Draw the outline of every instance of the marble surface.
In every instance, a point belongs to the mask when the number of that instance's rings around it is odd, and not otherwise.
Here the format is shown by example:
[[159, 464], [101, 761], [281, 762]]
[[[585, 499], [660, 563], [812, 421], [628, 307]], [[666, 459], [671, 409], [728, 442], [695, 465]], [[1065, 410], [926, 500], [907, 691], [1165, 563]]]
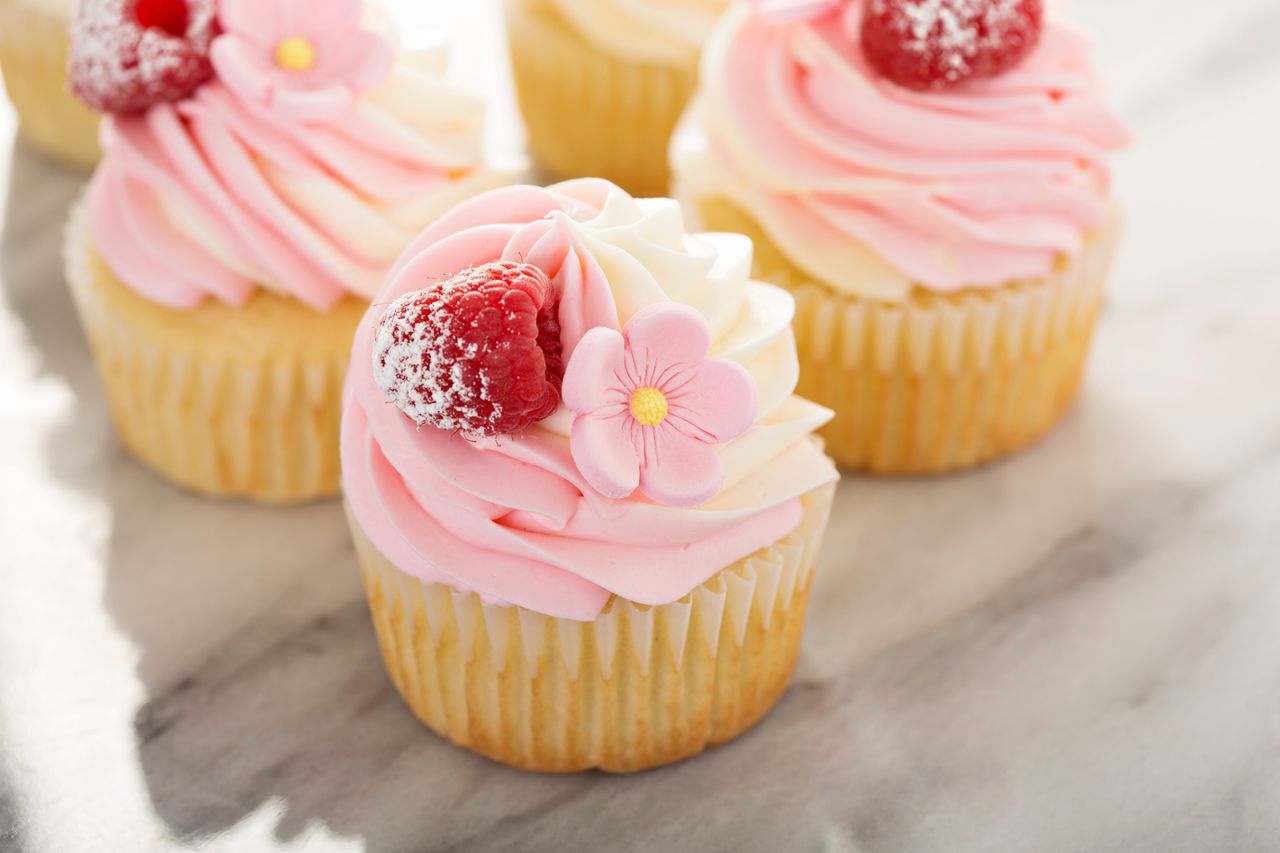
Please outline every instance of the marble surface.
[[[1099, 33], [1099, 59], [1141, 142], [1116, 165], [1130, 224], [1083, 399], [1058, 431], [1023, 456], [970, 474], [933, 480], [879, 481], [850, 477], [843, 483], [793, 687], [763, 724], [735, 743], [674, 767], [627, 778], [529, 776], [447, 746], [418, 725], [393, 693], [380, 664], [337, 504], [271, 511], [199, 500], [159, 484], [123, 455], [113, 439], [58, 269], [58, 225], [80, 181], [22, 149], [0, 151], [0, 183], [6, 187], [0, 248], [0, 842], [5, 851], [578, 849], [916, 851], [1280, 851], [1280, 231], [1279, 5], [1273, 0], [1075, 0], [1076, 13]], [[461, 73], [508, 104], [499, 45], [483, 36], [497, 14], [488, 3], [442, 12], [467, 45]], [[0, 109], [0, 138], [10, 139], [14, 117]], [[517, 133], [508, 114], [494, 132]]]

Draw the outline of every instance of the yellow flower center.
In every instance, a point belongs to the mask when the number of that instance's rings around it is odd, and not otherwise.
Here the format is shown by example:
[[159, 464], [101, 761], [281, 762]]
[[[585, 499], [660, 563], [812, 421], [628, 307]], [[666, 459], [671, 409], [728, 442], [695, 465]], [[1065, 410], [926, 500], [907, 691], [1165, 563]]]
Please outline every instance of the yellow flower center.
[[644, 426], [656, 426], [664, 420], [668, 413], [668, 402], [666, 397], [658, 388], [648, 387], [640, 387], [633, 392], [630, 402], [630, 411], [635, 420]]
[[295, 35], [283, 39], [277, 44], [275, 52], [275, 61], [279, 67], [292, 72], [304, 72], [309, 71], [314, 67], [316, 60], [316, 52], [312, 43], [303, 36]]

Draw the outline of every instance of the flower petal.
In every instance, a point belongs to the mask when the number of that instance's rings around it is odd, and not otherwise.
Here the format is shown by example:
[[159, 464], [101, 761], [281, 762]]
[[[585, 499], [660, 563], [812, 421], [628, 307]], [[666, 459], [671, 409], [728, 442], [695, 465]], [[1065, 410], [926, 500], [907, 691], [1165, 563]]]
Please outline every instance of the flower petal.
[[358, 27], [364, 11], [362, 0], [272, 0], [262, 5], [273, 5], [277, 7], [279, 17], [277, 26], [290, 30], [280, 36], [301, 34], [322, 42], [344, 37]]
[[243, 38], [253, 43], [265, 44], [277, 31], [277, 13], [272, 3], [266, 3], [259, 0], [221, 0], [218, 6], [218, 19], [223, 31]]
[[651, 444], [645, 463], [640, 472], [639, 488], [646, 496], [661, 504], [678, 507], [695, 507], [708, 501], [718, 493], [724, 480], [724, 473], [718, 456], [711, 446], [670, 426], [651, 430]]
[[384, 81], [391, 72], [395, 59], [393, 49], [386, 39], [364, 29], [343, 33], [340, 38], [326, 40], [320, 47], [323, 52], [318, 61], [316, 71], [325, 75], [327, 79], [339, 80], [360, 91], [372, 89]]
[[226, 33], [213, 40], [210, 51], [210, 59], [219, 80], [244, 101], [261, 104], [267, 103], [274, 87], [274, 66], [269, 65], [266, 55], [251, 42], [237, 34]]
[[648, 306], [634, 315], [624, 329], [628, 352], [640, 374], [636, 378], [646, 384], [655, 384], [665, 369], [674, 365], [699, 363], [705, 359], [710, 345], [710, 333], [706, 321], [695, 309], [679, 303], [667, 302]]
[[755, 380], [741, 364], [724, 359], [710, 359], [686, 369], [672, 380], [670, 389], [666, 391], [673, 426], [683, 432], [701, 437], [710, 444], [722, 444], [740, 436], [753, 424], [757, 413]]
[[332, 31], [347, 32], [359, 26], [365, 12], [364, 3], [360, 0], [322, 0], [318, 3], [314, 0], [293, 0], [310, 16], [325, 21]]
[[619, 379], [622, 370], [624, 342], [621, 333], [601, 326], [590, 330], [582, 337], [569, 360], [562, 382], [562, 399], [568, 408], [578, 414], [588, 414], [609, 405], [626, 399], [626, 391]]
[[628, 416], [621, 414], [610, 417], [592, 414], [576, 417], [571, 430], [570, 448], [575, 464], [592, 488], [609, 498], [620, 499], [632, 494], [640, 481], [639, 454], [628, 433]]

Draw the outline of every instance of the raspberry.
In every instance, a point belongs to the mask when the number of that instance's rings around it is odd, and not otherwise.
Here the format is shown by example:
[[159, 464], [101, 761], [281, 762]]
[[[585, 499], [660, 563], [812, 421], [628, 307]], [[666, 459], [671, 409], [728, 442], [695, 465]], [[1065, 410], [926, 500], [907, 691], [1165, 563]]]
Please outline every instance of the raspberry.
[[134, 15], [136, 22], [144, 28], [158, 28], [176, 37], [183, 37], [186, 33], [188, 22], [188, 11], [185, 0], [137, 0]]
[[546, 273], [533, 265], [510, 262], [495, 262], [464, 271], [431, 287], [404, 295], [389, 307], [378, 324], [372, 358], [376, 383], [392, 403], [421, 426], [431, 424], [442, 429], [459, 431], [468, 437], [500, 435], [515, 432], [550, 415], [559, 405], [563, 366], [556, 292]]
[[156, 103], [181, 99], [213, 76], [208, 49], [218, 33], [216, 0], [81, 0], [72, 31], [72, 44], [68, 72], [72, 91], [89, 106], [103, 112], [125, 113], [143, 110]]
[[921, 90], [949, 88], [971, 78], [992, 77], [1017, 65], [1039, 42], [1043, 16], [1042, 0], [864, 0], [860, 42], [867, 60], [883, 76], [904, 87]]

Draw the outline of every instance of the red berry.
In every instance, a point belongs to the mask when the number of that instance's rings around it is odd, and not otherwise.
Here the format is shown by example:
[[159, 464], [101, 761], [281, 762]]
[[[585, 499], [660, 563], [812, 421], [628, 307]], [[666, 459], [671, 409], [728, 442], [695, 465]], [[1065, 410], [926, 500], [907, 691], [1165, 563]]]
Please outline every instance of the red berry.
[[177, 37], [183, 37], [186, 33], [188, 22], [188, 11], [185, 0], [137, 0], [134, 16], [137, 23], [144, 28], [157, 28]]
[[948, 88], [969, 79], [995, 76], [1019, 64], [1039, 41], [1043, 17], [1042, 0], [864, 0], [860, 42], [866, 58], [879, 73], [899, 85], [918, 90]]
[[71, 89], [83, 102], [100, 111], [121, 113], [139, 111], [157, 103], [182, 99], [214, 75], [209, 58], [210, 45], [218, 33], [216, 0], [81, 0], [72, 30], [72, 44], [68, 70]]
[[563, 366], [555, 287], [540, 268], [524, 263], [496, 262], [467, 270], [430, 287], [404, 295], [387, 308], [377, 328], [373, 352], [374, 379], [390, 401], [421, 426], [429, 424], [469, 436], [492, 436], [515, 432], [550, 415], [559, 405]]

